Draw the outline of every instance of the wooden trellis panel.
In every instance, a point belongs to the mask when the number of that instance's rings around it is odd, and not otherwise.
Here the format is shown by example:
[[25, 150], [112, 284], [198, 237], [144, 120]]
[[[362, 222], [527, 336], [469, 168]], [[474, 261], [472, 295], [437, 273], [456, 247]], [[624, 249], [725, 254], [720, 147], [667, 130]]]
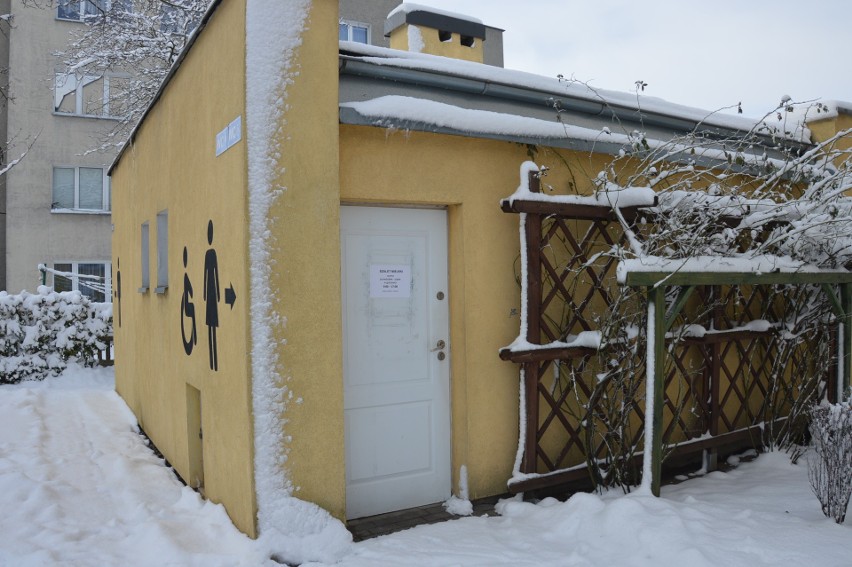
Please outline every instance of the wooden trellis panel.
[[[722, 303], [736, 308], [717, 308], [697, 320], [688, 313], [677, 318], [680, 324], [696, 323], [719, 332], [667, 341], [667, 372], [663, 380], [662, 443], [672, 451], [706, 450], [739, 439], [752, 439], [759, 444], [770, 404], [796, 397], [796, 383], [773, 380], [772, 362], [780, 350], [774, 333], [739, 330], [767, 305], [769, 286], [697, 285], [697, 304]], [[596, 315], [611, 306], [619, 289], [615, 283], [616, 258], [600, 252], [625, 243], [625, 235], [610, 208], [516, 200], [503, 202], [504, 212], [525, 213], [527, 317], [527, 342], [538, 345], [565, 340], [567, 335], [598, 329]], [[588, 476], [587, 462], [605, 461], [613, 439], [590, 435], [588, 420], [601, 419], [597, 407], [605, 402], [595, 388], [599, 371], [595, 349], [574, 347], [541, 349], [522, 352], [501, 351], [501, 358], [522, 364], [524, 375], [526, 430], [521, 433], [524, 447], [520, 472], [528, 478], [510, 485], [510, 490], [517, 492], [556, 484]], [[631, 412], [624, 431], [626, 443], [641, 444], [644, 425], [644, 387], [622, 395]], [[808, 369], [805, 352], [792, 352], [787, 376]], [[768, 311], [780, 322], [786, 305], [780, 303]], [[629, 223], [641, 210], [622, 208], [621, 212]], [[530, 174], [530, 191], [538, 191], [539, 179]], [[831, 379], [822, 386], [833, 393]]]

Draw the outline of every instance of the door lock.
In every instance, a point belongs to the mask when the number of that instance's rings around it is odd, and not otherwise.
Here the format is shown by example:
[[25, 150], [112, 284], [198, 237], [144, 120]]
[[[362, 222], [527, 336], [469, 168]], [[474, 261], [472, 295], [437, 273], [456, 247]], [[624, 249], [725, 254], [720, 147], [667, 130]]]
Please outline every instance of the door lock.
[[439, 351], [438, 352], [437, 356], [438, 360], [442, 361], [447, 357], [443, 351], [446, 347], [446, 342], [443, 340], [438, 340], [435, 348], [430, 351], [433, 352]]

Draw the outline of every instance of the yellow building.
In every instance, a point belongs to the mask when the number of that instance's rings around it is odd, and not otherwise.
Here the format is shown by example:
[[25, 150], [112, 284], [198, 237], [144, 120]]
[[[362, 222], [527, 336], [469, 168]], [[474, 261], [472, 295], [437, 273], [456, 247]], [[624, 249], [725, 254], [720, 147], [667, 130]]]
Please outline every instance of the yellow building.
[[[238, 528], [253, 536], [266, 530], [322, 530], [287, 525], [295, 501], [313, 503], [344, 520], [446, 500], [453, 493], [476, 498], [504, 493], [518, 454], [518, 370], [496, 355], [518, 335], [520, 299], [514, 264], [518, 249], [518, 217], [502, 213], [498, 202], [517, 188], [519, 167], [531, 157], [550, 169], [549, 184], [561, 192], [590, 193], [589, 179], [629, 141], [627, 133], [639, 126], [634, 94], [592, 92], [584, 87], [481, 64], [485, 25], [461, 16], [402, 8], [389, 19], [391, 46], [422, 51], [414, 53], [337, 42], [337, 0], [217, 0], [112, 168], [116, 325], [116, 387], [152, 440], [185, 481], [225, 507]], [[707, 118], [703, 113], [649, 99], [640, 124], [649, 137], [666, 138], [701, 127], [718, 133], [734, 132], [749, 122], [735, 117]]]

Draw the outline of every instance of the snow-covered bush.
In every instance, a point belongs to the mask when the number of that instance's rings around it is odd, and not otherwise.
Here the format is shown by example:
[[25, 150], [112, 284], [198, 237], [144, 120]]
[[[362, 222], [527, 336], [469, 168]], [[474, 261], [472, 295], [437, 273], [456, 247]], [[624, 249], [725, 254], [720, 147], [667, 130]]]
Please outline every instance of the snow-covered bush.
[[809, 470], [809, 479], [814, 492], [819, 500], [824, 514], [839, 524], [843, 523], [852, 492], [852, 408], [848, 403], [834, 404], [823, 403], [812, 407], [810, 429], [812, 437], [813, 454], [808, 462]]
[[108, 347], [112, 333], [112, 304], [94, 303], [77, 291], [58, 293], [47, 287], [39, 287], [36, 294], [25, 292], [15, 295], [0, 291], [0, 383], [16, 383], [22, 380], [41, 380], [48, 376], [59, 374], [71, 359], [85, 366], [94, 366], [98, 359], [98, 353]]

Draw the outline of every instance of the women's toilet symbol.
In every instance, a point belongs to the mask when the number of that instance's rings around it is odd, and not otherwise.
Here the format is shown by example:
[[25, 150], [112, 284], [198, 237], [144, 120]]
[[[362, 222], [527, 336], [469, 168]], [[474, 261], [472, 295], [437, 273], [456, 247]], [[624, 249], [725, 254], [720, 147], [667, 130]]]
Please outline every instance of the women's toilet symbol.
[[118, 326], [121, 327], [121, 279], [120, 262], [120, 258], [117, 258], [116, 286], [115, 296], [116, 298], [118, 314]]
[[[190, 355], [197, 341], [196, 324], [195, 307], [192, 301], [193, 293], [191, 282], [186, 271], [188, 260], [188, 256], [187, 247], [183, 248], [183, 264], [185, 270], [183, 292], [181, 302], [181, 328], [183, 344], [186, 354]], [[189, 337], [187, 337], [187, 330], [185, 324], [187, 320], [191, 321], [190, 326]]]
[[209, 219], [207, 234], [208, 243], [211, 247], [206, 251], [204, 266], [203, 298], [206, 303], [206, 318], [205, 322], [208, 328], [208, 335], [210, 368], [214, 371], [218, 370], [216, 330], [219, 325], [218, 306], [220, 299], [220, 293], [218, 264], [216, 252], [212, 247], [213, 235], [213, 222]]

